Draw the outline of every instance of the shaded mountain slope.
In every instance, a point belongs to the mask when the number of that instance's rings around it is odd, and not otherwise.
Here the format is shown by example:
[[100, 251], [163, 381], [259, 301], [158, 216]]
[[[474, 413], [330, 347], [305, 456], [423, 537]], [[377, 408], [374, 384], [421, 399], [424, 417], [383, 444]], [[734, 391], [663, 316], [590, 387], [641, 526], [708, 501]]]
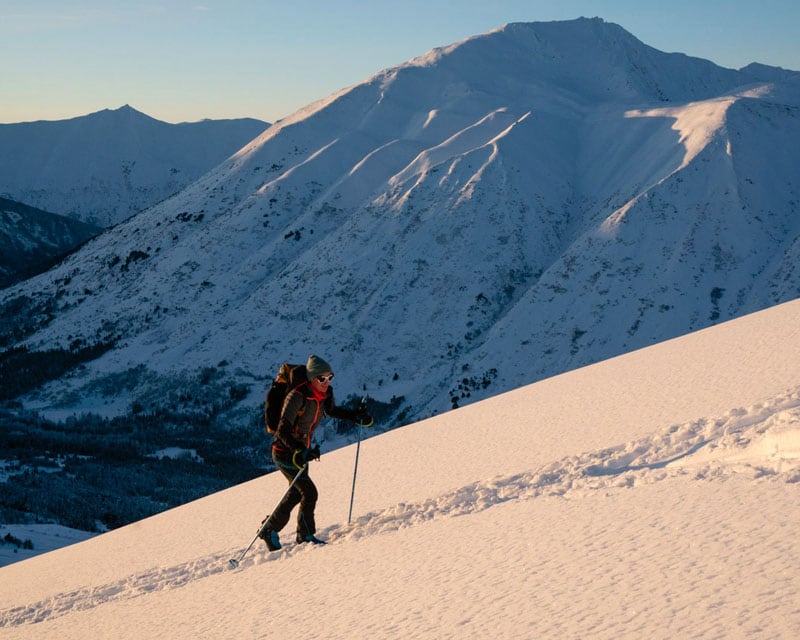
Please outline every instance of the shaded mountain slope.
[[0, 289], [46, 270], [78, 245], [101, 232], [100, 228], [69, 218], [50, 213], [4, 198], [0, 198]]

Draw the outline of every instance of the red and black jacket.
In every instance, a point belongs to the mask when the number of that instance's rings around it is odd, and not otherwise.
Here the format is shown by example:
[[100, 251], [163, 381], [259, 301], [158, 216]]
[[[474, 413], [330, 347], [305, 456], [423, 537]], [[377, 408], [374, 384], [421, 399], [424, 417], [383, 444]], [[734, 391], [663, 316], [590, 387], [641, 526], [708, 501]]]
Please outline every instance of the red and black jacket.
[[318, 396], [315, 392], [310, 382], [305, 382], [292, 389], [287, 395], [284, 402], [280, 420], [274, 437], [272, 446], [276, 451], [288, 453], [310, 447], [314, 433], [323, 417], [328, 416], [355, 422], [358, 418], [356, 412], [335, 405], [332, 386], [328, 388], [326, 395]]

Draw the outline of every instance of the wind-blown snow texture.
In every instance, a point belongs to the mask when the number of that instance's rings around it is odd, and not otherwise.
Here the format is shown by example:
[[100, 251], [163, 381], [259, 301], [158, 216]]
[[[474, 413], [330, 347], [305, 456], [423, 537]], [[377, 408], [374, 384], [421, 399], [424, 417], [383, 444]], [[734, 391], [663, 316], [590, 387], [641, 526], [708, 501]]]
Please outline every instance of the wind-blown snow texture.
[[[319, 352], [335, 364], [338, 387], [386, 401], [403, 395], [407, 419], [429, 415], [797, 297], [800, 292], [799, 74], [754, 64], [736, 72], [699, 59], [656, 51], [617, 26], [595, 18], [561, 23], [514, 24], [426, 54], [311, 105], [280, 122], [188, 188], [92, 242], [58, 269], [2, 294], [0, 301], [24, 309], [30, 350], [114, 340], [117, 348], [27, 400], [29, 407], [72, 410], [126, 409], [135, 399], [145, 410], [158, 405], [166, 381], [184, 371], [223, 364], [231, 382], [250, 384], [249, 408], [262, 401], [266, 379], [281, 361]], [[114, 376], [128, 370], [124, 400]]]
[[107, 110], [67, 120], [0, 124], [0, 194], [42, 209], [109, 227], [176, 193], [222, 161], [264, 130], [269, 124], [255, 119], [213, 120], [173, 125], [156, 120], [126, 105], [116, 110]]
[[578, 370], [367, 440], [362, 444], [353, 524], [346, 523], [355, 446], [325, 454], [310, 470], [322, 493], [317, 521], [330, 544], [321, 548], [291, 546], [269, 554], [260, 542], [235, 571], [227, 561], [238, 555], [287, 484], [278, 472], [87, 541], [0, 569], [0, 638], [268, 638], [296, 633], [299, 624], [308, 638], [719, 638], [796, 638], [800, 627], [800, 569], [797, 540], [800, 469], [800, 301], [793, 302]]

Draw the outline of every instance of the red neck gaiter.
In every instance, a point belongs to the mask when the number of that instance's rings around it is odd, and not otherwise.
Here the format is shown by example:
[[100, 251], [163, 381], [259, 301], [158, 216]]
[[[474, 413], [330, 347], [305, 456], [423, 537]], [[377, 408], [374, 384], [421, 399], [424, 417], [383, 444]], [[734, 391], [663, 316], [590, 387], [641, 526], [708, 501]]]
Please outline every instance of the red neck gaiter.
[[315, 399], [320, 402], [325, 399], [327, 395], [327, 391], [317, 391], [313, 384], [309, 384], [310, 388]]

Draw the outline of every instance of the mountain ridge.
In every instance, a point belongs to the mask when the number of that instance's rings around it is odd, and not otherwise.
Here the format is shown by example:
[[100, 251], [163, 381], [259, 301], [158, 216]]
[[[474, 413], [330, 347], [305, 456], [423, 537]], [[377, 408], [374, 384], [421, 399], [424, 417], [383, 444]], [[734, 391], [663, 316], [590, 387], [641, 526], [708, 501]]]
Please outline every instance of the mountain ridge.
[[254, 119], [206, 120], [195, 123], [167, 124], [126, 105], [117, 109], [107, 109], [65, 120], [0, 124], [0, 193], [39, 208], [109, 227], [179, 191], [245, 144], [270, 125]]
[[[86, 344], [111, 340], [117, 348], [25, 399], [32, 408], [63, 411], [124, 409], [126, 399], [103, 390], [102, 380], [145, 366], [157, 382], [131, 372], [129, 399], [153, 409], [176, 372], [213, 367], [252, 390], [232, 420], [246, 421], [263, 397], [264, 384], [280, 361], [320, 353], [332, 359], [343, 389], [362, 390], [385, 404], [404, 398], [400, 421], [424, 416], [797, 297], [800, 287], [794, 263], [799, 242], [791, 202], [797, 202], [797, 75], [755, 68], [741, 73], [680, 54], [662, 54], [613, 24], [588, 20], [510, 26], [439, 49], [331, 95], [278, 122], [184, 190], [88, 244], [59, 269], [1, 296], [5, 306], [25, 298], [29, 318], [43, 318], [44, 297], [59, 294], [60, 311], [41, 325], [27, 320], [24, 344], [34, 351], [79, 337]], [[520, 67], [519, 39], [534, 45], [531, 65]], [[572, 56], [596, 60], [594, 67], [575, 65]], [[539, 52], [544, 44], [549, 57], [542, 73]], [[769, 80], [752, 87], [760, 70]]]

